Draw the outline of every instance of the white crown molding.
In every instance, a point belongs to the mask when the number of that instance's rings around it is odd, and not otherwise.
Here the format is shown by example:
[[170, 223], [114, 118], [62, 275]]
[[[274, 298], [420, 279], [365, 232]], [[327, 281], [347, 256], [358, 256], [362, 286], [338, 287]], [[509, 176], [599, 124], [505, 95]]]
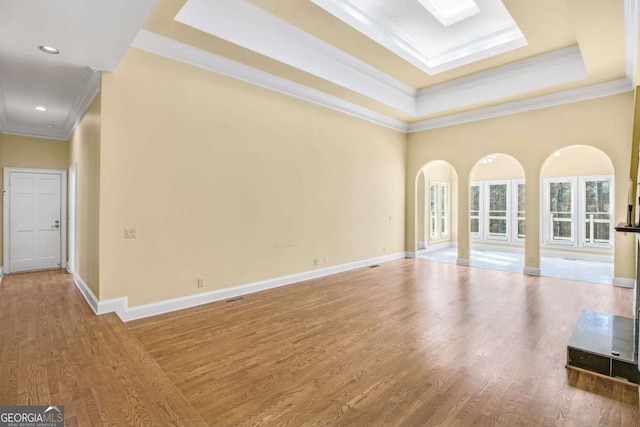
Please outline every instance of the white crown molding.
[[91, 103], [100, 89], [101, 79], [101, 71], [88, 68], [83, 82], [77, 94], [73, 105], [64, 124], [64, 130], [66, 134], [66, 139], [69, 139], [91, 104]]
[[[262, 281], [244, 285], [186, 296], [133, 307], [128, 307], [128, 297], [122, 297], [96, 302], [96, 314], [105, 314], [113, 311], [125, 322], [175, 311], [213, 302], [225, 300], [265, 290], [348, 271], [390, 261], [406, 258], [406, 251], [393, 254], [377, 257], [340, 265]], [[84, 290], [79, 288], [93, 309], [94, 300], [86, 296]], [[89, 289], [89, 294], [92, 295]]]
[[206, 51], [145, 30], [141, 30], [131, 46], [168, 58], [253, 84], [329, 108], [399, 131], [407, 132], [407, 123], [384, 115], [322, 92], [237, 62]]
[[258, 7], [247, 0], [188, 0], [174, 19], [179, 22], [259, 53], [366, 96], [409, 114], [414, 114], [414, 104], [415, 89], [385, 74], [377, 69]]
[[100, 86], [101, 72], [87, 68], [83, 81], [76, 95], [73, 106], [69, 111], [63, 127], [48, 128], [37, 126], [27, 126], [9, 121], [3, 94], [1, 82], [0, 83], [0, 132], [7, 134], [67, 141], [68, 140], [99, 90]]
[[[407, 123], [257, 69], [145, 30], [141, 30], [131, 46], [266, 88], [369, 121], [398, 131], [410, 133], [476, 121], [627, 92], [633, 90], [635, 73], [640, 0], [625, 0], [625, 38], [627, 79], [623, 79], [556, 93], [411, 123]], [[392, 79], [385, 81], [385, 75], [366, 64], [361, 73], [374, 72], [368, 76], [388, 89], [394, 88], [399, 91], [401, 97], [410, 97], [413, 92], [414, 111], [421, 115], [431, 114], [435, 112], [514, 95], [541, 87], [547, 87], [578, 78], [584, 73], [584, 64], [577, 46], [568, 48], [491, 70], [475, 75], [417, 91]], [[363, 63], [329, 45], [315, 46], [327, 55], [333, 55], [346, 66], [355, 69]], [[246, 6], [247, 0], [215, 0], [216, 5], [224, 3], [225, 7]], [[290, 37], [306, 34], [293, 26], [286, 35]], [[2, 123], [2, 105], [0, 101], [0, 130]], [[57, 139], [66, 139], [64, 135]]]
[[[487, 25], [482, 26], [480, 31], [470, 34], [461, 41], [457, 39], [452, 43], [436, 50], [431, 47], [430, 51], [417, 40], [384, 14], [369, 3], [363, 0], [310, 0], [315, 4], [336, 17], [429, 75], [433, 75], [515, 49], [527, 45], [527, 41], [514, 21], [495, 26]], [[485, 19], [496, 11], [490, 10], [488, 15], [478, 18]]]
[[416, 107], [417, 115], [427, 115], [475, 104], [512, 96], [522, 93], [570, 82], [586, 77], [587, 73], [578, 45], [549, 53], [441, 84], [419, 91], [416, 100]]
[[530, 111], [560, 105], [628, 92], [635, 88], [627, 78], [614, 81], [565, 91], [552, 94], [494, 106], [483, 108], [461, 113], [416, 122], [409, 124], [408, 133], [412, 133], [482, 120]]

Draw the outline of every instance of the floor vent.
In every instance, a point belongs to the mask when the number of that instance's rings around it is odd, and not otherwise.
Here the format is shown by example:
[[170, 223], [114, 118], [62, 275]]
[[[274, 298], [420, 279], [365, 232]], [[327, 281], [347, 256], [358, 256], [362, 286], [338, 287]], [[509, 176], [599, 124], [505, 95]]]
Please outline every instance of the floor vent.
[[235, 302], [241, 300], [245, 299], [243, 298], [245, 297], [236, 297], [238, 298], [234, 298], [226, 300], [227, 303]]
[[371, 266], [367, 267], [369, 268], [375, 268], [380, 266], [378, 265], [373, 265]]

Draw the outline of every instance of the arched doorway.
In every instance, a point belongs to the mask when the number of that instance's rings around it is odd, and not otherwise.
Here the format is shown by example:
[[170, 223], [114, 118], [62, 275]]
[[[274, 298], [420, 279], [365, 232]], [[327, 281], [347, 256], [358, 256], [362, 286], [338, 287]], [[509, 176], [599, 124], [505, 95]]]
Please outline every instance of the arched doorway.
[[544, 162], [540, 172], [541, 184], [541, 275], [601, 283], [611, 284], [613, 277], [613, 261], [615, 204], [614, 199], [614, 169], [610, 158], [602, 151], [593, 147], [584, 145], [576, 145], [563, 148], [551, 154]]
[[480, 267], [518, 272], [522, 272], [524, 263], [525, 220], [526, 216], [525, 203], [525, 177], [524, 170], [519, 162], [510, 155], [495, 153], [484, 157], [477, 162], [471, 170], [469, 177], [469, 206], [471, 254], [470, 265]]
[[436, 160], [428, 163], [421, 168], [416, 177], [416, 257], [423, 257], [428, 254], [444, 250], [452, 255], [437, 260], [455, 263], [457, 255], [457, 242], [458, 214], [457, 210], [458, 180], [457, 173], [449, 162]]

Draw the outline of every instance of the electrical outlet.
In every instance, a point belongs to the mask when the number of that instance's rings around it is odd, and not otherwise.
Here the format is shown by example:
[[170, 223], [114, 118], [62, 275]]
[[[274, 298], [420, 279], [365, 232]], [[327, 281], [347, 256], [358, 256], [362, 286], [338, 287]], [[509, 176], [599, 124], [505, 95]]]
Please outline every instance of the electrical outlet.
[[197, 287], [200, 288], [204, 287], [204, 279], [200, 278], [198, 278], [197, 281]]
[[328, 264], [329, 260], [329, 258], [325, 256], [324, 263], [327, 264]]
[[318, 259], [314, 259], [314, 265], [318, 265]]
[[383, 246], [382, 251], [385, 252], [386, 252], [386, 246]]
[[125, 228], [125, 238], [130, 239], [137, 238], [137, 232], [136, 228]]

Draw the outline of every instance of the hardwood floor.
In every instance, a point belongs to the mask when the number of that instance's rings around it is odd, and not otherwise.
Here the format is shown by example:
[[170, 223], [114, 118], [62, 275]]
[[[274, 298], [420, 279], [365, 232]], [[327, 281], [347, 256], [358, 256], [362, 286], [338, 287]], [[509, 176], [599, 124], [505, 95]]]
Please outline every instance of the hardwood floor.
[[0, 404], [65, 404], [66, 426], [116, 425], [185, 426], [265, 425], [550, 426], [640, 426], [637, 388], [565, 369], [567, 343], [582, 308], [631, 316], [631, 291], [627, 289], [412, 260], [401, 260], [255, 294], [233, 302], [221, 302], [124, 324], [114, 314], [95, 316], [67, 275], [59, 271], [5, 276], [0, 286]]
[[135, 425], [156, 426], [168, 425], [199, 426], [207, 425], [123, 323], [113, 313], [96, 317], [73, 284], [71, 276], [59, 270], [24, 274], [5, 275], [0, 286], [0, 405], [65, 405], [65, 426]]
[[220, 302], [127, 324], [173, 382], [210, 425], [376, 425], [517, 426], [521, 425], [612, 426], [640, 426], [637, 388], [566, 370], [566, 346], [582, 308], [631, 316], [632, 290], [421, 261], [402, 260], [251, 295], [234, 302]]

